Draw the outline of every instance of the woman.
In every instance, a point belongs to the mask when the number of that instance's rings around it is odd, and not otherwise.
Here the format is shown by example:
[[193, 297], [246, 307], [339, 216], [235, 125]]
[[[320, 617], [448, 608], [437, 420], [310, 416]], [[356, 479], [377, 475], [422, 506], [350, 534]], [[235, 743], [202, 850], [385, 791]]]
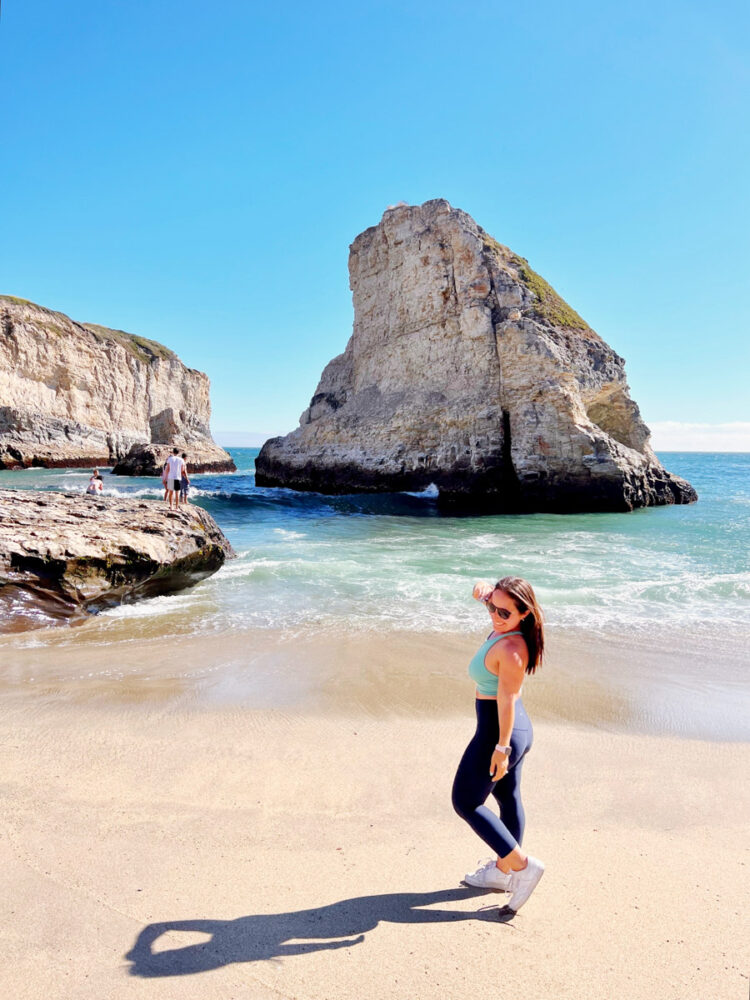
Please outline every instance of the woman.
[[[526, 902], [541, 878], [545, 867], [541, 861], [525, 854], [521, 848], [525, 819], [520, 792], [522, 763], [532, 744], [533, 730], [520, 698], [525, 673], [533, 674], [542, 661], [544, 645], [543, 617], [531, 585], [521, 578], [505, 577], [493, 585], [480, 581], [474, 587], [473, 596], [486, 604], [493, 630], [469, 664], [469, 673], [476, 684], [477, 729], [460, 762], [453, 786], [453, 804], [456, 811], [492, 849], [497, 856], [464, 877], [469, 885], [510, 893], [509, 907], [516, 911]], [[491, 792], [500, 807], [500, 818], [484, 804]]]

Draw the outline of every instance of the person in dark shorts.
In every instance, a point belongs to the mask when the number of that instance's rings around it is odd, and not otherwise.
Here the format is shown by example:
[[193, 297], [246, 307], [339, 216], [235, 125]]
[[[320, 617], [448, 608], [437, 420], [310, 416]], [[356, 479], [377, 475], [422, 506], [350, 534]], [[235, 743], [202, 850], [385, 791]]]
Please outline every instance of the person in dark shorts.
[[180, 485], [179, 500], [182, 504], [186, 504], [188, 501], [188, 492], [190, 484], [190, 480], [188, 475], [186, 462], [187, 458], [187, 453], [182, 453], [183, 464]]
[[175, 447], [171, 455], [167, 458], [164, 469], [163, 479], [167, 493], [165, 498], [171, 508], [173, 505], [173, 499], [175, 508], [179, 505], [179, 500], [183, 470], [185, 467], [184, 459], [179, 455], [179, 449]]

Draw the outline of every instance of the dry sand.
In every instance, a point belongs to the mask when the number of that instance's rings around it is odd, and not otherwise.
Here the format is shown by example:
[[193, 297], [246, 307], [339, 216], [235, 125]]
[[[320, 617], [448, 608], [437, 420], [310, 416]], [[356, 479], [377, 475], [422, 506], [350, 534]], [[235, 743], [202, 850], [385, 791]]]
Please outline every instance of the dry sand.
[[[0, 706], [3, 831], [0, 844], [3, 955], [0, 995], [18, 1000], [49, 998], [259, 998], [472, 998], [496, 995], [525, 998], [745, 998], [750, 967], [750, 802], [748, 796], [750, 746], [610, 732], [577, 722], [550, 721], [539, 697], [535, 741], [524, 775], [528, 850], [545, 860], [548, 870], [533, 897], [510, 923], [497, 919], [506, 896], [461, 888], [458, 881], [487, 851], [449, 807], [453, 771], [473, 728], [471, 693], [462, 677], [451, 712], [444, 709], [454, 690], [434, 674], [435, 703], [423, 702], [430, 672], [415, 694], [408, 677], [391, 677], [394, 712], [377, 677], [358, 685], [332, 684], [338, 695], [270, 710], [240, 698], [190, 699], [161, 691], [158, 683], [104, 682], [6, 687]], [[268, 662], [287, 679], [304, 674], [305, 657]], [[183, 659], [201, 650], [181, 644]]]

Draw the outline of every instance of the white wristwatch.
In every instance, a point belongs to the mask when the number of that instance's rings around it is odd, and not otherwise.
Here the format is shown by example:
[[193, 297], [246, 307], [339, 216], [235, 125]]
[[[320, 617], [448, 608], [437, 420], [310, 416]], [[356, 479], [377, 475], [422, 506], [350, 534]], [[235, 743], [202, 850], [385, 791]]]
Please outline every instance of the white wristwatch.
[[495, 750], [503, 753], [507, 756], [510, 756], [512, 749], [510, 746], [502, 746], [499, 744], [495, 746]]

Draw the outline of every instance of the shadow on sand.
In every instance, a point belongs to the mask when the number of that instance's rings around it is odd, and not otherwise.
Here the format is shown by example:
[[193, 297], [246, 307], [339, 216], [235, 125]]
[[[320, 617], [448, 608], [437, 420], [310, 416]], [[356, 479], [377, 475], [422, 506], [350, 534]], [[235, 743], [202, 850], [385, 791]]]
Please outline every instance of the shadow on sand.
[[[125, 957], [132, 963], [129, 974], [146, 978], [185, 975], [207, 971], [237, 962], [248, 962], [306, 954], [317, 951], [351, 947], [364, 941], [365, 933], [373, 929], [382, 921], [397, 923], [430, 923], [471, 920], [508, 922], [516, 915], [506, 907], [490, 906], [467, 912], [445, 909], [422, 909], [432, 905], [464, 900], [487, 894], [487, 890], [465, 887], [424, 893], [396, 893], [355, 897], [313, 909], [261, 915], [250, 915], [233, 920], [200, 919], [153, 923], [142, 930], [130, 952]], [[168, 950], [153, 951], [153, 945], [164, 934], [177, 931], [210, 934], [212, 940]]]

